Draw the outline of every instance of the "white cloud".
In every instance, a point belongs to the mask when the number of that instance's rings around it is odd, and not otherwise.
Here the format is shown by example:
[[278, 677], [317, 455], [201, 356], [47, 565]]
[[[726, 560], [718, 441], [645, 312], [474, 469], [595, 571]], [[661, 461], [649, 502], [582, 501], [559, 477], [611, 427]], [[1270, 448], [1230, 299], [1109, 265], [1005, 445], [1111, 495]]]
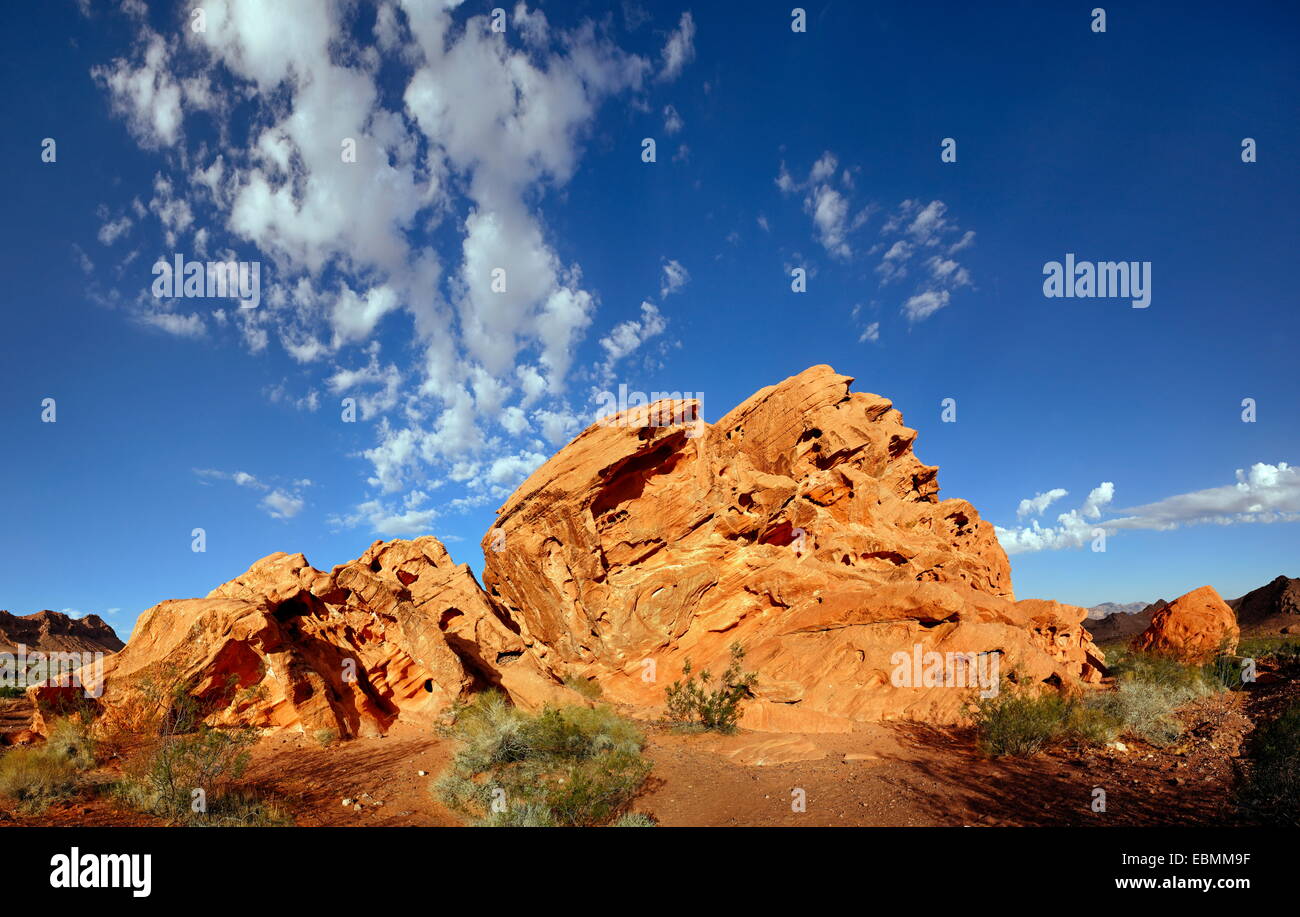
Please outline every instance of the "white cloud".
[[660, 293], [661, 299], [678, 291], [688, 283], [690, 279], [689, 272], [675, 258], [663, 261]]
[[923, 320], [948, 305], [951, 296], [947, 290], [926, 290], [911, 297], [904, 303], [902, 311], [909, 321], [914, 322]]
[[110, 93], [115, 111], [124, 116], [133, 134], [144, 147], [153, 148], [173, 146], [179, 138], [182, 124], [182, 90], [170, 72], [168, 47], [163, 38], [145, 26], [132, 59], [118, 58], [109, 65], [94, 67], [91, 73]]
[[304, 500], [299, 496], [290, 494], [277, 489], [266, 495], [260, 504], [272, 518], [283, 519], [291, 518], [299, 513], [304, 505]]
[[[869, 216], [870, 208], [862, 208], [854, 214], [847, 193], [853, 187], [849, 170], [842, 171], [837, 178], [838, 158], [827, 150], [812, 165], [807, 179], [801, 182], [794, 179], [782, 161], [775, 183], [783, 194], [801, 193], [804, 209], [812, 218], [817, 239], [831, 255], [846, 261], [854, 254], [847, 237], [864, 224]], [[833, 186], [838, 180], [840, 188]]]
[[[279, 347], [303, 368], [296, 398], [279, 388], [274, 398], [314, 411], [324, 393], [357, 396], [363, 419], [376, 419], [373, 445], [359, 454], [370, 466], [367, 482], [384, 496], [428, 479], [440, 467], [484, 460], [483, 453], [527, 455], [502, 437], [570, 436], [578, 420], [565, 397], [571, 374], [586, 379], [663, 331], [667, 321], [654, 306], [603, 336], [596, 366], [573, 372], [578, 347], [593, 324], [599, 300], [543, 219], [543, 202], [570, 182], [601, 105], [620, 94], [647, 111], [662, 111], [668, 131], [681, 130], [681, 116], [673, 106], [647, 98], [650, 83], [677, 78], [694, 56], [695, 20], [683, 12], [656, 62], [614, 45], [604, 20], [559, 30], [539, 11], [516, 5], [507, 37], [490, 32], [488, 15], [440, 3], [379, 1], [372, 33], [397, 87], [378, 85], [380, 54], [353, 33], [358, 10], [347, 3], [265, 5], [250, 0], [205, 0], [206, 31], [153, 32], [144, 19], [133, 21], [136, 47], [93, 73], [141, 146], [162, 151], [151, 195], [134, 216], [139, 225], [151, 215], [172, 251], [227, 253], [236, 260], [262, 260], [263, 308], [213, 314], [213, 338], [238, 341], [251, 353]], [[356, 524], [394, 526], [428, 524], [427, 509], [389, 506], [381, 496]], [[153, 309], [139, 319], [171, 333], [201, 337], [208, 329], [203, 317]], [[409, 321], [409, 345], [380, 357], [370, 344]], [[660, 296], [677, 291], [690, 277], [678, 262], [666, 262]], [[214, 128], [198, 143], [186, 130], [185, 118], [201, 110]], [[263, 508], [286, 516], [301, 495], [290, 488]], [[504, 292], [492, 289], [493, 270], [504, 270]]]
[[1276, 464], [1256, 463], [1249, 470], [1237, 469], [1235, 483], [1168, 497], [1156, 502], [1114, 511], [1116, 515], [1104, 519], [1114, 498], [1114, 484], [1105, 482], [1093, 489], [1079, 508], [1058, 516], [1056, 525], [1045, 527], [1033, 519], [1029, 525], [1008, 529], [996, 526], [997, 537], [1009, 554], [1045, 550], [1080, 547], [1091, 542], [1098, 528], [1109, 534], [1127, 530], [1167, 531], [1190, 525], [1217, 524], [1221, 525], [1300, 521], [1300, 471], [1286, 462]]
[[665, 131], [670, 135], [678, 133], [683, 129], [684, 123], [680, 115], [674, 106], [670, 104], [664, 107], [663, 113], [665, 121], [664, 126]]
[[880, 339], [880, 324], [878, 321], [868, 324], [859, 337], [859, 342], [878, 342]]
[[206, 326], [201, 316], [196, 313], [186, 315], [158, 310], [143, 310], [136, 313], [137, 319], [144, 324], [178, 337], [187, 338], [198, 338], [206, 335]]
[[351, 528], [361, 525], [367, 525], [373, 534], [387, 538], [426, 535], [439, 514], [435, 509], [421, 507], [426, 498], [425, 492], [416, 490], [409, 493], [399, 507], [376, 499], [365, 501], [357, 505], [353, 512], [340, 517], [332, 517], [329, 521], [333, 526]]
[[227, 481], [241, 487], [265, 493], [258, 505], [273, 519], [288, 519], [297, 515], [306, 506], [302, 491], [312, 486], [312, 481], [305, 479], [295, 480], [284, 486], [274, 486], [264, 482], [252, 474], [243, 471], [227, 472], [215, 469], [194, 469], [201, 482], [218, 481]]
[[641, 317], [619, 323], [608, 335], [600, 340], [600, 345], [606, 354], [606, 358], [600, 368], [600, 378], [607, 383], [612, 377], [613, 369], [617, 363], [635, 351], [647, 341], [663, 333], [667, 326], [666, 321], [656, 306], [649, 302], [642, 302], [641, 307]]
[[106, 246], [110, 246], [133, 226], [130, 216], [122, 215], [119, 219], [106, 221], [101, 227], [97, 235], [98, 240]]
[[975, 232], [962, 230], [947, 217], [947, 205], [937, 200], [924, 204], [916, 200], [905, 200], [883, 224], [881, 232], [887, 246], [876, 271], [886, 284], [908, 278], [914, 262], [919, 262], [919, 276], [915, 291], [903, 302], [902, 313], [911, 322], [922, 321], [949, 304], [953, 291], [972, 284], [970, 271], [950, 256], [972, 245]]
[[694, 46], [695, 26], [691, 12], [687, 11], [682, 13], [677, 29], [671, 33], [662, 50], [662, 67], [657, 78], [663, 81], [672, 80], [679, 76], [686, 65], [694, 58], [695, 50]]
[[1021, 500], [1017, 512], [1017, 517], [1022, 518], [1028, 515], [1040, 516], [1050, 504], [1067, 495], [1069, 491], [1059, 488], [1055, 488], [1045, 492], [1038, 493], [1034, 497]]

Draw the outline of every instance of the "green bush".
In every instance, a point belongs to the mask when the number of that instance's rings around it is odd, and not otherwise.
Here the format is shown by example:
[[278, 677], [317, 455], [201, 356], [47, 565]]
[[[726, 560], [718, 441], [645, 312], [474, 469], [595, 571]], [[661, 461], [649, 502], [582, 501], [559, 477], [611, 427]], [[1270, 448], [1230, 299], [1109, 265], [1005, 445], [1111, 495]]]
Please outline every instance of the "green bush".
[[1238, 792], [1239, 805], [1258, 820], [1271, 824], [1300, 828], [1300, 703], [1287, 709], [1279, 718], [1257, 730], [1250, 745], [1253, 763], [1248, 777]]
[[1214, 663], [1207, 666], [1187, 665], [1165, 655], [1133, 653], [1121, 659], [1112, 669], [1117, 683], [1114, 691], [1090, 695], [1085, 702], [1113, 724], [1115, 737], [1126, 734], [1139, 737], [1156, 746], [1174, 742], [1183, 732], [1183, 726], [1174, 713], [1184, 704], [1224, 689], [1227, 667]]
[[45, 743], [38, 746], [13, 749], [0, 757], [0, 793], [16, 800], [23, 811], [33, 813], [43, 811], [52, 801], [76, 794], [82, 774], [94, 766], [93, 744], [82, 720], [69, 718], [53, 721], [49, 736]]
[[645, 739], [634, 726], [607, 707], [549, 707], [532, 716], [510, 705], [502, 694], [490, 691], [460, 710], [450, 734], [462, 743], [448, 771], [434, 784], [434, 790], [447, 806], [482, 826], [602, 826], [623, 813], [650, 772], [650, 763], [641, 755]]
[[1248, 657], [1271, 662], [1281, 665], [1285, 665], [1300, 661], [1300, 641], [1293, 637], [1280, 636], [1282, 637], [1266, 637], [1248, 638], [1241, 641], [1236, 652], [1238, 658]]
[[707, 669], [694, 675], [689, 658], [683, 666], [683, 679], [674, 682], [666, 689], [666, 709], [668, 720], [682, 727], [706, 729], [729, 733], [735, 730], [741, 700], [748, 695], [757, 678], [755, 673], [743, 671], [744, 651], [737, 642], [731, 646], [729, 665], [719, 680], [716, 688], [710, 688], [711, 674]]
[[165, 736], [135, 761], [116, 788], [116, 795], [132, 807], [175, 824], [190, 825], [220, 823], [227, 813], [226, 799], [235, 795], [234, 782], [241, 778], [248, 761], [248, 749], [257, 737], [250, 731], [200, 726], [190, 734]]
[[278, 806], [259, 800], [250, 790], [237, 786], [250, 758], [249, 751], [258, 735], [250, 729], [209, 727], [204, 721], [203, 705], [173, 673], [167, 672], [146, 683], [143, 691], [158, 710], [152, 721], [156, 732], [128, 765], [126, 775], [114, 786], [114, 794], [128, 806], [178, 825], [195, 826], [232, 826], [284, 824], [290, 819]]
[[1070, 712], [1066, 700], [1056, 693], [1028, 694], [1021, 691], [1009, 690], [1004, 686], [995, 696], [978, 700], [974, 717], [980, 750], [991, 756], [1020, 756], [1034, 754], [1062, 734]]
[[1056, 740], [1072, 740], [1092, 744], [1110, 743], [1123, 736], [1135, 736], [1157, 746], [1173, 743], [1185, 729], [1175, 714], [1179, 706], [1224, 689], [1222, 679], [1213, 667], [1189, 666], [1165, 656], [1133, 653], [1122, 656], [1111, 669], [1117, 680], [1114, 689], [1092, 692], [1082, 697], [1066, 699], [1055, 693], [1032, 695], [1003, 687], [996, 697], [978, 700], [975, 718], [981, 749], [991, 755], [1030, 755]]

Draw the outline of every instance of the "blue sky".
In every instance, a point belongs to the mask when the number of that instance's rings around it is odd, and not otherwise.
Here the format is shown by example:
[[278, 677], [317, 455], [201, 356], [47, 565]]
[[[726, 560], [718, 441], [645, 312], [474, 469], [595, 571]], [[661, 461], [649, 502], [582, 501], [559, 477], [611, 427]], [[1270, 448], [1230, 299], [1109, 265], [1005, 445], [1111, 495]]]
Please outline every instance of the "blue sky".
[[[1171, 598], [1208, 581], [1230, 598], [1300, 566], [1296, 255], [1299, 13], [1289, 4], [1244, 3], [1177, 13], [1160, 4], [1108, 4], [1105, 33], [1093, 32], [1088, 4], [807, 4], [807, 31], [791, 31], [791, 4], [564, 3], [506, 9], [505, 34], [491, 32], [491, 4], [387, 3], [268, 5], [205, 0], [200, 32], [190, 4], [32, 3], [10, 13], [3, 40], [6, 81], [3, 382], [4, 506], [0, 608], [95, 611], [126, 632], [140, 611], [165, 598], [201, 595], [273, 550], [301, 551], [321, 569], [355, 558], [373, 539], [433, 533], [474, 569], [495, 509], [526, 473], [589, 422], [600, 390], [700, 392], [710, 421], [762, 386], [822, 362], [891, 398], [919, 433], [917, 455], [940, 468], [941, 495], [967, 498], [1003, 532], [1017, 594], [1087, 604]], [[259, 263], [261, 303], [249, 310], [228, 298], [154, 298], [152, 264], [175, 257]], [[1150, 263], [1151, 306], [1135, 310], [1125, 298], [1045, 298], [1043, 266], [1065, 258]], [[491, 267], [505, 267], [506, 294], [488, 289]], [[807, 270], [807, 292], [791, 291], [792, 268]], [[43, 398], [55, 398], [56, 423], [41, 423]], [[346, 397], [357, 399], [358, 422], [341, 421]], [[940, 161], [942, 139], [956, 140], [956, 162]], [[206, 530], [206, 552], [191, 551], [192, 529]], [[1256, 422], [1242, 422], [1242, 399], [1255, 398]], [[1257, 162], [1241, 161], [1245, 137], [1256, 140]], [[956, 422], [941, 421], [943, 399], [956, 400]], [[1106, 552], [1090, 550], [1095, 528], [1107, 531]], [[656, 140], [656, 161], [643, 162], [643, 138]]]

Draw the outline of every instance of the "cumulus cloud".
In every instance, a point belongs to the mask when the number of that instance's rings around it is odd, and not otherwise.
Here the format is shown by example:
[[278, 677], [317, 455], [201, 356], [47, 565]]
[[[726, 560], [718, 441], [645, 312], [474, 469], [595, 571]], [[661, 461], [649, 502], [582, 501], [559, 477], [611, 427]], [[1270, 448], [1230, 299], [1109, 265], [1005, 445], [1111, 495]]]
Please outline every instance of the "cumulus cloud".
[[[1127, 530], [1169, 531], [1185, 526], [1212, 524], [1224, 525], [1300, 521], [1300, 471], [1285, 462], [1274, 464], [1260, 463], [1236, 471], [1234, 483], [1167, 497], [1155, 502], [1113, 511], [1109, 510], [1115, 494], [1113, 483], [1105, 481], [1093, 490], [1078, 508], [1058, 516], [1054, 526], [1042, 526], [1035, 518], [1028, 525], [1009, 528], [996, 527], [997, 536], [1008, 554], [1081, 547], [1091, 542], [1097, 530], [1110, 534]], [[1065, 491], [1057, 489], [1021, 502], [1018, 516], [1028, 515], [1042, 498]]]
[[[176, 335], [230, 334], [252, 353], [277, 347], [312, 373], [302, 395], [275, 388], [275, 398], [314, 410], [322, 392], [357, 397], [363, 418], [374, 422], [367, 483], [380, 493], [343, 518], [390, 532], [434, 518], [426, 508], [392, 504], [393, 494], [475, 461], [491, 472], [497, 455], [523, 455], [513, 437], [566, 435], [577, 421], [564, 393], [600, 303], [578, 264], [562, 254], [543, 216], [542, 201], [571, 181], [597, 113], [607, 100], [623, 94], [648, 107], [653, 84], [677, 78], [694, 57], [695, 22], [689, 12], [680, 15], [655, 60], [618, 48], [603, 21], [556, 29], [539, 10], [516, 4], [507, 36], [491, 32], [488, 15], [437, 3], [381, 0], [371, 21], [353, 3], [267, 5], [244, 0], [204, 0], [206, 30], [158, 34], [143, 16], [128, 20], [136, 36], [130, 51], [94, 67], [92, 74], [136, 141], [161, 159], [150, 198], [135, 213], [136, 226], [151, 216], [169, 250], [263, 261], [263, 308], [202, 316], [145, 307], [140, 321]], [[602, 359], [582, 376], [601, 371], [663, 331], [666, 319], [654, 305], [600, 337]], [[264, 510], [285, 518], [302, 510], [299, 492], [269, 488]], [[379, 352], [377, 336], [400, 320], [409, 325], [401, 356]], [[662, 297], [678, 290], [690, 277], [679, 262], [663, 264]], [[188, 118], [201, 111], [216, 138], [196, 142], [186, 131]], [[126, 231], [120, 220], [102, 222], [101, 239], [108, 245]], [[682, 128], [676, 108], [658, 101], [670, 134]], [[397, 86], [379, 86], [380, 50]]]
[[1069, 491], [1059, 488], [1055, 488], [1046, 492], [1038, 493], [1032, 498], [1022, 499], [1017, 510], [1017, 518], [1023, 518], [1027, 516], [1039, 516], [1054, 502], [1067, 495]]
[[116, 58], [112, 63], [92, 68], [92, 76], [110, 92], [115, 111], [125, 117], [129, 128], [143, 146], [150, 148], [171, 146], [179, 140], [182, 123], [182, 89], [170, 71], [167, 41], [146, 26], [142, 31], [131, 57]]

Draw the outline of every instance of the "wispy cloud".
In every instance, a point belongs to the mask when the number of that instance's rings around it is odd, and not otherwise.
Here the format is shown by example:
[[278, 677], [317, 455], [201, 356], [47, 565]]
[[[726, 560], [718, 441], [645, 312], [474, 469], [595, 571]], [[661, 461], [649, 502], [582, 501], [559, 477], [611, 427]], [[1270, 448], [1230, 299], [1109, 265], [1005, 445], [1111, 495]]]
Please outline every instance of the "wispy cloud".
[[227, 472], [215, 469], [195, 469], [195, 473], [203, 483], [214, 481], [228, 481], [240, 487], [260, 492], [264, 495], [257, 505], [273, 519], [290, 519], [297, 515], [305, 506], [304, 490], [312, 486], [312, 481], [305, 479], [299, 479], [283, 485], [273, 485], [264, 482], [252, 474], [242, 471]]

